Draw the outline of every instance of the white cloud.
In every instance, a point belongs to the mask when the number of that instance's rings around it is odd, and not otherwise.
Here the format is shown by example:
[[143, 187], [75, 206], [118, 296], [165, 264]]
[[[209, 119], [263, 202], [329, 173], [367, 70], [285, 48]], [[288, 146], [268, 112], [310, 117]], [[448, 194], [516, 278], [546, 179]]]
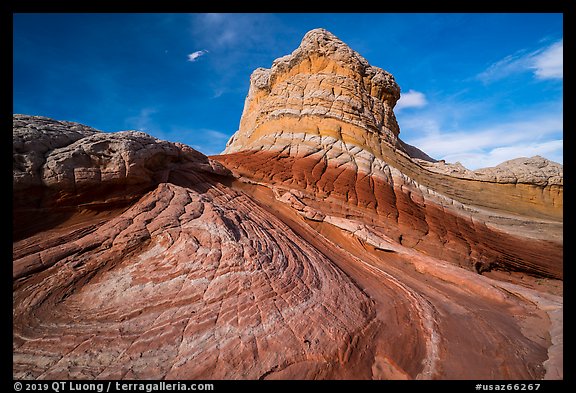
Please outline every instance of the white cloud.
[[188, 54], [188, 61], [193, 62], [194, 62], [200, 57], [209, 52], [206, 50], [200, 50], [192, 53]]
[[562, 150], [563, 148], [563, 139], [555, 139], [547, 141], [522, 144], [523, 143], [507, 146], [494, 148], [484, 153], [464, 152], [445, 156], [444, 159], [448, 162], [455, 162], [460, 161], [462, 164], [470, 169], [476, 169], [486, 167], [492, 167], [511, 159], [521, 157], [531, 157], [537, 155], [545, 157], [551, 160], [562, 164], [563, 160]]
[[[466, 168], [473, 169], [496, 165], [504, 161], [522, 156], [529, 157], [536, 155], [540, 155], [557, 162], [562, 163], [563, 159], [563, 141], [562, 137], [563, 125], [562, 116], [557, 113], [525, 114], [525, 119], [498, 123], [496, 125], [462, 131], [440, 131], [441, 121], [427, 118], [424, 124], [431, 123], [432, 130], [421, 137], [408, 140], [406, 142], [417, 147], [426, 153], [433, 157], [451, 162], [460, 161]], [[413, 120], [413, 126], [419, 123]]]
[[494, 63], [481, 73], [477, 75], [477, 78], [485, 83], [496, 81], [517, 73], [532, 72], [535, 78], [540, 79], [563, 79], [563, 41], [562, 39], [548, 46], [529, 52], [522, 50], [507, 56], [500, 60]]
[[526, 58], [524, 56], [516, 54], [517, 55], [509, 55], [488, 67], [488, 68], [476, 77], [485, 83], [486, 83], [502, 79], [527, 68], [526, 62]]
[[563, 40], [562, 40], [553, 44], [534, 57], [532, 66], [535, 76], [539, 79], [563, 79]]
[[395, 107], [396, 112], [406, 108], [417, 108], [422, 107], [427, 105], [427, 100], [424, 94], [420, 92], [411, 89], [406, 93], [402, 94]]

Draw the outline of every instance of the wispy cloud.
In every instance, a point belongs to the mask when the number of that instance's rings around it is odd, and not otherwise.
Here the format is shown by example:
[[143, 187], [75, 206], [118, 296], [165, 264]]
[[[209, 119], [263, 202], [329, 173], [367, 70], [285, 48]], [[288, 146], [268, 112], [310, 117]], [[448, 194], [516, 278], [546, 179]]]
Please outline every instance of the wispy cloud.
[[529, 143], [521, 143], [508, 146], [493, 148], [485, 152], [464, 151], [445, 156], [444, 159], [449, 162], [460, 162], [469, 169], [476, 169], [495, 166], [503, 162], [513, 158], [524, 157], [532, 157], [536, 155], [543, 156], [555, 162], [562, 163], [563, 159], [562, 153], [563, 143], [563, 139], [555, 139], [550, 141]]
[[563, 79], [563, 41], [562, 39], [549, 45], [530, 52], [522, 50], [507, 56], [491, 65], [484, 71], [476, 76], [477, 78], [485, 83], [496, 81], [517, 73], [532, 72], [535, 78], [540, 79]]
[[188, 54], [187, 58], [189, 62], [194, 62], [198, 60], [198, 58], [199, 58], [209, 52], [206, 50], [200, 50], [192, 53]]
[[535, 76], [540, 79], [563, 79], [563, 40], [560, 41], [553, 44], [548, 47], [543, 51], [533, 58], [533, 63], [531, 67], [534, 71]]
[[[448, 162], [460, 162], [469, 169], [477, 169], [482, 167], [493, 166], [510, 159], [525, 156], [541, 155], [559, 163], [563, 163], [563, 140], [562, 136], [563, 128], [562, 114], [555, 111], [517, 113], [517, 118], [496, 123], [492, 125], [483, 125], [465, 129], [452, 129], [444, 124], [445, 120], [431, 112], [424, 116], [413, 118], [411, 122], [406, 123], [411, 127], [420, 126], [420, 137], [411, 138], [406, 141], [419, 148], [436, 159], [444, 159]], [[418, 119], [423, 119], [419, 125]]]
[[227, 134], [219, 131], [207, 129], [204, 129], [200, 131], [202, 131], [204, 135], [205, 135], [211, 139], [217, 141], [228, 140], [231, 136]]
[[283, 22], [281, 17], [274, 14], [264, 13], [251, 14], [233, 13], [204, 13], [192, 15], [190, 19], [190, 28], [191, 38], [196, 46], [210, 51], [211, 56], [210, 60], [211, 74], [211, 84], [213, 91], [213, 98], [217, 98], [225, 94], [233, 93], [242, 95], [246, 95], [250, 73], [257, 67], [269, 67], [275, 58], [285, 54], [294, 49], [291, 45], [282, 50], [282, 45], [286, 45], [286, 39], [294, 35], [294, 27]]
[[213, 99], [221, 97], [223, 94], [227, 92], [226, 88], [222, 87], [217, 87], [213, 88], [213, 93], [212, 97]]
[[210, 35], [212, 45], [219, 46], [224, 46], [234, 44], [242, 35], [242, 30], [241, 26], [244, 18], [240, 17], [235, 18], [233, 15], [222, 13], [206, 13], [197, 15], [196, 19], [198, 27], [195, 30], [198, 35]]
[[147, 107], [140, 109], [137, 115], [128, 117], [124, 121], [127, 127], [140, 131], [148, 132], [151, 128], [155, 128], [155, 123], [153, 120], [153, 115], [157, 113], [159, 109], [152, 107]]
[[211, 49], [241, 50], [252, 47], [264, 45], [266, 47], [274, 43], [276, 33], [281, 30], [281, 23], [279, 19], [272, 14], [254, 14], [204, 13], [194, 15], [192, 23], [192, 33], [194, 38], [202, 45]]
[[225, 146], [231, 135], [217, 130], [206, 128], [196, 128], [191, 129], [180, 127], [175, 127], [170, 131], [174, 135], [178, 135], [177, 141], [188, 145], [206, 155], [214, 155], [219, 154], [223, 151]]
[[427, 100], [424, 94], [420, 92], [410, 89], [407, 93], [403, 93], [400, 98], [395, 107], [396, 112], [406, 108], [419, 108], [423, 107], [427, 105]]

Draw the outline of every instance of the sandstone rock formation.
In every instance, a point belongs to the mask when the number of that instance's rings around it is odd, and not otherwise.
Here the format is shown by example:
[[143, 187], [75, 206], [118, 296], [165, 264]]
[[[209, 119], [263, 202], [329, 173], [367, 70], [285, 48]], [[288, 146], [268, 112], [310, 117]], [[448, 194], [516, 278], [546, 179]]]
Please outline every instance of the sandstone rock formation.
[[[15, 226], [15, 237], [21, 237], [19, 230], [31, 231], [38, 222], [37, 216], [38, 210], [48, 208], [52, 214], [56, 211], [67, 214], [71, 209], [75, 211], [78, 205], [89, 203], [93, 208], [100, 203], [108, 208], [114, 204], [125, 204], [138, 197], [155, 185], [169, 180], [176, 170], [193, 170], [224, 175], [230, 173], [224, 167], [185, 145], [158, 140], [142, 132], [128, 131], [113, 133], [103, 133], [85, 126], [69, 122], [60, 122], [36, 116], [15, 115], [13, 122], [13, 203], [20, 225]], [[33, 213], [24, 224], [22, 220], [28, 218], [28, 212]]]
[[392, 75], [368, 62], [327, 30], [317, 29], [306, 34], [296, 51], [253, 73], [240, 127], [221, 156], [207, 157], [184, 145], [162, 141], [135, 131], [104, 133], [78, 124], [22, 115], [14, 115], [13, 372], [14, 378], [207, 379], [562, 379], [562, 282], [562, 166], [539, 157], [519, 159], [477, 172], [435, 160], [399, 139], [400, 129], [392, 112], [401, 92]]
[[[222, 166], [186, 146], [164, 142], [138, 132], [101, 133], [85, 128], [76, 133], [76, 125], [36, 117], [14, 116], [15, 138], [14, 153], [15, 190], [24, 192], [32, 186], [41, 187], [43, 199], [28, 207], [15, 201], [15, 229], [30, 224], [20, 221], [22, 209], [35, 212], [37, 232], [14, 242], [14, 377], [21, 378], [65, 379], [70, 378], [144, 379], [231, 378], [257, 378], [289, 368], [303, 377], [327, 377], [337, 374], [369, 377], [369, 371], [360, 370], [353, 360], [363, 354], [353, 346], [374, 334], [374, 303], [323, 255], [245, 195], [229, 188], [219, 181], [227, 172]], [[106, 182], [114, 183], [123, 191], [121, 205], [115, 193], [110, 198]], [[51, 139], [64, 127], [71, 136], [56, 142]], [[68, 214], [57, 223], [49, 216], [64, 209]], [[352, 363], [353, 367], [341, 369], [341, 363]], [[25, 175], [20, 169], [36, 167]]]
[[484, 168], [473, 171], [469, 170], [459, 163], [451, 164], [439, 161], [433, 162], [429, 162], [422, 160], [416, 160], [423, 166], [425, 166], [428, 170], [453, 176], [458, 178], [490, 182], [518, 184], [530, 184], [543, 187], [550, 186], [558, 186], [559, 191], [563, 186], [563, 167], [559, 164], [546, 159], [540, 156], [535, 156], [530, 158], [522, 157], [506, 161], [494, 167]]

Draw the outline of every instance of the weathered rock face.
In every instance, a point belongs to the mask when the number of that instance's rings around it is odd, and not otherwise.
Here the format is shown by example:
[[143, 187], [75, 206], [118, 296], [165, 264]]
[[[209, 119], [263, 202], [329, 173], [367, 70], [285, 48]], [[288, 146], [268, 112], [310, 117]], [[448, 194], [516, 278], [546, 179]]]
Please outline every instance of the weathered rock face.
[[390, 74], [372, 65], [326, 30], [311, 30], [292, 54], [275, 61], [270, 70], [255, 70], [240, 126], [223, 155], [208, 158], [186, 146], [162, 141], [132, 130], [106, 134], [78, 124], [22, 115], [14, 115], [13, 372], [14, 378], [54, 379], [80, 378], [123, 379], [562, 379], [562, 352], [562, 167], [539, 157], [514, 160], [493, 168], [471, 172], [457, 165], [438, 162], [401, 141], [392, 109], [401, 92]]
[[[378, 143], [380, 139], [385, 139], [395, 146], [399, 129], [392, 109], [400, 96], [400, 89], [391, 74], [379, 68], [370, 66], [366, 60], [325, 29], [315, 29], [305, 35], [300, 46], [290, 55], [275, 60], [271, 69], [258, 68], [252, 75], [250, 87], [241, 121], [240, 129], [228, 143], [225, 154], [250, 149], [265, 149], [271, 145], [269, 138], [280, 137], [289, 130], [321, 136], [332, 136], [351, 141], [358, 141], [363, 144]], [[293, 147], [306, 144], [306, 140], [302, 140]]]
[[105, 133], [74, 123], [57, 121], [35, 116], [15, 115], [13, 137], [13, 200], [14, 210], [17, 214], [14, 218], [20, 220], [13, 235], [17, 238], [36, 229], [38, 210], [50, 209], [51, 213], [59, 212], [64, 215], [76, 210], [79, 204], [91, 204], [94, 209], [99, 203], [109, 208], [114, 203], [121, 206], [132, 201], [161, 182], [165, 182], [178, 171], [186, 170], [205, 171], [224, 176], [230, 172], [217, 162], [208, 159], [200, 153], [182, 144], [160, 141], [142, 132], [128, 131], [113, 133]]

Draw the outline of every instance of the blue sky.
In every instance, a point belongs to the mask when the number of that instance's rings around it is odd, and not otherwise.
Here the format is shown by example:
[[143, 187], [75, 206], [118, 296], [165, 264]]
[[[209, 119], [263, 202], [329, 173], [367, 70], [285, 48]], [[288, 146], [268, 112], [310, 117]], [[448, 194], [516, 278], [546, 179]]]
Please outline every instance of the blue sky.
[[547, 13], [489, 14], [384, 14], [299, 14], [14, 14], [14, 49], [13, 112], [79, 122], [104, 131], [141, 130], [161, 139], [185, 143], [207, 154], [218, 154], [238, 127], [251, 72], [258, 67], [270, 67], [273, 60], [294, 51], [306, 32], [317, 27], [327, 28], [374, 65], [393, 73], [402, 90], [402, 97], [395, 110], [401, 130], [401, 139], [420, 148], [434, 158], [461, 163], [470, 169], [491, 166], [514, 157], [540, 155], [562, 164], [563, 130], [563, 15]]

